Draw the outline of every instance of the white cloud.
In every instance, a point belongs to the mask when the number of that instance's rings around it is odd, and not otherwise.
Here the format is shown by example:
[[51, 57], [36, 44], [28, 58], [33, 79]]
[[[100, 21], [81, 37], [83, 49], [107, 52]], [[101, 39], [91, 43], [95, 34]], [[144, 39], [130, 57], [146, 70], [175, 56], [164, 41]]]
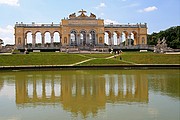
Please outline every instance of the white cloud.
[[153, 6], [152, 7], [148, 7], [143, 10], [146, 12], [150, 12], [158, 9], [156, 8], [158, 7]]
[[2, 39], [5, 45], [6, 44], [14, 44], [14, 30], [13, 26], [9, 25], [7, 27], [3, 28], [0, 27], [0, 39]]
[[0, 0], [0, 4], [6, 4], [12, 6], [20, 6], [19, 1], [20, 0]]
[[107, 19], [103, 22], [106, 24], [113, 24], [111, 23], [116, 24], [121, 24], [118, 22], [113, 20]]
[[96, 7], [94, 8], [98, 9], [106, 7], [105, 3], [101, 3]]
[[154, 6], [150, 7], [149, 7], [142, 9], [144, 10], [140, 10], [137, 12], [149, 12], [157, 10], [158, 8]]

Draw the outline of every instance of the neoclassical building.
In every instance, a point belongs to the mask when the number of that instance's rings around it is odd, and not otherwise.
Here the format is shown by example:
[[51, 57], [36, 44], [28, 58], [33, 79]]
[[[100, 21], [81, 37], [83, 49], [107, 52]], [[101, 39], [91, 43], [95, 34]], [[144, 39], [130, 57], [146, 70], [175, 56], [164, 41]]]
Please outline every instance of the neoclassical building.
[[[27, 48], [35, 49], [54, 48], [54, 49], [65, 46], [70, 46], [68, 47], [75, 46], [104, 46], [106, 41], [106, 45], [112, 46], [116, 45], [117, 46], [122, 44], [125, 46], [132, 45], [136, 46], [137, 45], [146, 45], [147, 43], [147, 24], [137, 24], [105, 24], [103, 19], [96, 18], [96, 14], [90, 13], [90, 15], [86, 15], [86, 11], [82, 10], [78, 12], [77, 16], [76, 13], [70, 14], [68, 18], [65, 18], [61, 20], [60, 24], [53, 24], [55, 23], [47, 24], [35, 24], [34, 22], [31, 24], [25, 24], [21, 22], [21, 23], [16, 22], [15, 27], [15, 44], [18, 49], [22, 49]], [[48, 33], [49, 37], [49, 41], [48, 42], [47, 37], [44, 36]], [[58, 39], [57, 36], [55, 39], [55, 34], [58, 35]], [[28, 37], [29, 33], [31, 35], [30, 38]], [[37, 33], [39, 37], [40, 36], [41, 37], [37, 38]], [[133, 44], [131, 41], [128, 40], [133, 40]]]

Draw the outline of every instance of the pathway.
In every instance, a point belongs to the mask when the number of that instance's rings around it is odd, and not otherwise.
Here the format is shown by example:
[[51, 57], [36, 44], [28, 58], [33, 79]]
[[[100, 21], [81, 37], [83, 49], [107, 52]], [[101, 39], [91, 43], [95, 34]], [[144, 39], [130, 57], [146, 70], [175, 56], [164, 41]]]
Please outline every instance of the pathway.
[[97, 58], [92, 58], [90, 59], [89, 59], [79, 62], [69, 65], [69, 66], [73, 66], [81, 64], [95, 59]]
[[118, 54], [111, 56], [104, 59], [109, 59], [120, 56], [120, 54]]

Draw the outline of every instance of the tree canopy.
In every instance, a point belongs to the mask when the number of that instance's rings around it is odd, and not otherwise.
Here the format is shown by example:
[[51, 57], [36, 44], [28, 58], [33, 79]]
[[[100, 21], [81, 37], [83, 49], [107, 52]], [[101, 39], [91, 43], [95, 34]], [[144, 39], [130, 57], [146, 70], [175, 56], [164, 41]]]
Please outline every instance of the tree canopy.
[[164, 36], [166, 40], [166, 42], [169, 48], [170, 47], [175, 49], [179, 48], [180, 50], [180, 26], [174, 26], [176, 27], [172, 27], [163, 31], [161, 31], [158, 33], [152, 33], [150, 36], [149, 34], [147, 39], [148, 39], [147, 43], [148, 41], [148, 45], [156, 45], [159, 38], [162, 40]]

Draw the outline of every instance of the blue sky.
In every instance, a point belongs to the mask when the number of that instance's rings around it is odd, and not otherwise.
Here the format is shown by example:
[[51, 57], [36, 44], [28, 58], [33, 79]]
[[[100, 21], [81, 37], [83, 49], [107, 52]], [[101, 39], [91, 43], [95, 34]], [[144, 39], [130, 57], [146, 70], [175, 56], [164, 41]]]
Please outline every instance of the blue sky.
[[164, 30], [172, 26], [180, 25], [180, 0], [0, 0], [0, 39], [3, 39], [5, 44], [14, 44], [14, 26], [16, 22], [31, 23], [33, 22], [38, 23], [49, 23], [53, 22], [56, 23], [60, 23], [61, 19], [62, 19], [72, 13], [77, 12], [82, 9], [86, 10], [87, 14], [94, 13], [97, 17], [105, 20], [105, 23], [112, 23], [110, 22], [122, 24], [133, 23], [148, 23], [148, 33], [157, 32]]

